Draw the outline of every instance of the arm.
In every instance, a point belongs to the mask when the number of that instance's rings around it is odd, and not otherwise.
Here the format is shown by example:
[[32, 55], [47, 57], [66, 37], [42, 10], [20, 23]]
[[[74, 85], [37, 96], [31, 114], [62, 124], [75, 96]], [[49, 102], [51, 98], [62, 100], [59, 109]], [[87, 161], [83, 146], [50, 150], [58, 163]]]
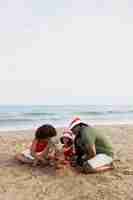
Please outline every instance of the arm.
[[30, 148], [31, 152], [31, 155], [36, 158], [36, 148], [37, 140], [35, 138], [32, 142], [32, 144]]
[[86, 145], [86, 149], [87, 159], [90, 159], [96, 156], [96, 149], [95, 144], [91, 145], [86, 144], [85, 147]]
[[48, 145], [42, 152], [38, 153], [36, 151], [36, 146], [38, 141], [35, 139], [34, 139], [31, 146], [30, 151], [31, 149], [31, 155], [37, 159], [41, 157], [39, 156], [45, 156], [45, 153], [46, 155], [49, 149], [49, 143]]
[[91, 128], [87, 129], [85, 129], [83, 133], [83, 140], [84, 142], [86, 155], [87, 159], [90, 159], [96, 156], [96, 144], [95, 146], [96, 140], [96, 135], [95, 131]]
[[56, 147], [54, 143], [50, 140], [49, 139], [47, 147], [41, 152], [40, 152], [38, 156], [40, 157], [38, 158], [42, 160], [52, 157], [50, 158], [54, 158], [56, 153]]
[[50, 150], [49, 143], [47, 146], [43, 151], [38, 154], [37, 153], [37, 157], [39, 160], [43, 160], [47, 158], [48, 158], [49, 148]]

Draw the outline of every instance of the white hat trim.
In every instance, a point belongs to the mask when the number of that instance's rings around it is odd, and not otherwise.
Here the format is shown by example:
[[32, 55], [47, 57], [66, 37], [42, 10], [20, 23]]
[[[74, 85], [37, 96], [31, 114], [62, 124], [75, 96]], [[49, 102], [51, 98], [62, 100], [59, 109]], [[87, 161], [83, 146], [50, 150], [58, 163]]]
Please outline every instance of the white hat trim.
[[68, 138], [72, 140], [74, 139], [73, 135], [71, 135], [66, 133], [62, 135], [64, 136], [60, 137], [63, 138], [65, 137]]
[[80, 120], [78, 120], [76, 121], [73, 123], [72, 122], [72, 126], [71, 124], [69, 128], [71, 129], [75, 126], [81, 123], [85, 123]]

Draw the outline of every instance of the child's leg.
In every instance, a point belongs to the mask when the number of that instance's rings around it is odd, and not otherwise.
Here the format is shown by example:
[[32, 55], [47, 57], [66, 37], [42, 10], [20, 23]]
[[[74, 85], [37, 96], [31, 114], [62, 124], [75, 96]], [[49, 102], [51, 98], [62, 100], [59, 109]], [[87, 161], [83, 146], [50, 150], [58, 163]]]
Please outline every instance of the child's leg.
[[83, 172], [88, 173], [103, 172], [114, 168], [113, 165], [113, 160], [110, 156], [103, 154], [99, 154], [97, 155], [93, 158], [84, 162], [83, 165]]
[[21, 153], [19, 155], [18, 153], [15, 157], [15, 159], [23, 163], [32, 164], [33, 164], [34, 160], [32, 160], [26, 157]]
[[101, 167], [96, 168], [95, 171], [98, 172], [102, 172], [107, 171], [113, 169], [114, 169], [114, 168], [113, 164], [109, 164], [111, 165], [105, 165]]
[[93, 168], [87, 164], [85, 163], [84, 162], [83, 168], [81, 170], [82, 172], [87, 173], [93, 173], [104, 172], [109, 170], [114, 169], [113, 165], [109, 164], [109, 165], [100, 166], [102, 167]]

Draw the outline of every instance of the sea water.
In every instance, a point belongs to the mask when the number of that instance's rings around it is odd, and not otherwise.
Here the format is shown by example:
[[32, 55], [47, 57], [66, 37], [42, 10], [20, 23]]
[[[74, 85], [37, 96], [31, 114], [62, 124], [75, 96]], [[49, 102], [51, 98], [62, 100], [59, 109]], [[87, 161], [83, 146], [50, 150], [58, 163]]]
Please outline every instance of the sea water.
[[52, 124], [57, 127], [61, 127], [68, 126], [70, 122], [73, 118], [78, 116], [79, 117], [86, 122], [93, 125], [98, 124], [120, 124], [122, 123], [133, 124], [133, 107], [128, 105], [73, 105], [30, 105], [32, 106], [26, 105], [1, 105], [0, 108], [0, 130], [16, 130], [29, 129], [33, 129], [43, 124], [47, 123]]

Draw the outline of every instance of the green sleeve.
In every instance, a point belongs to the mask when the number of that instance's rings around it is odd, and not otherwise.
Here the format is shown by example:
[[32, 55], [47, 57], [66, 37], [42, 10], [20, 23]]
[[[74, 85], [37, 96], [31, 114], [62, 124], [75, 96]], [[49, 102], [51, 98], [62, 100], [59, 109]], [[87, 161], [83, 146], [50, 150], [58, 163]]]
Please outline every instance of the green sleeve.
[[82, 133], [82, 136], [83, 142], [86, 146], [87, 145], [91, 146], [95, 144], [96, 136], [96, 135], [95, 131], [91, 128], [85, 128]]

